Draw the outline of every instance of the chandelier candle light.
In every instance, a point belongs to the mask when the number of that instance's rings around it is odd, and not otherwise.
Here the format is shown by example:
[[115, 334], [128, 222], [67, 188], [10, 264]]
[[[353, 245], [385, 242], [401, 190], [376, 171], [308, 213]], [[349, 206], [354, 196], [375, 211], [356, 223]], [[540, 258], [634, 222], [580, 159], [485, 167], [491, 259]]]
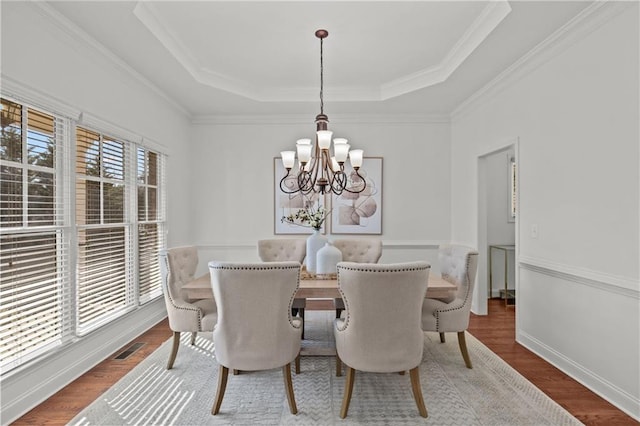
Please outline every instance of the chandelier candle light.
[[[281, 151], [282, 162], [287, 174], [280, 180], [280, 189], [285, 193], [291, 194], [298, 193], [308, 194], [312, 192], [324, 194], [330, 192], [339, 195], [344, 191], [355, 193], [361, 193], [366, 187], [365, 179], [358, 172], [363, 160], [363, 151], [358, 149], [349, 151], [350, 146], [345, 138], [333, 138], [333, 156], [331, 153], [332, 131], [327, 130], [329, 119], [324, 113], [323, 92], [323, 39], [328, 36], [328, 31], [320, 29], [314, 33], [320, 40], [320, 111], [315, 120], [317, 130], [315, 144], [311, 145], [311, 139], [299, 139], [296, 144], [298, 161], [298, 170], [295, 181], [292, 185], [291, 172], [296, 162], [296, 151]], [[354, 173], [350, 187], [344, 168], [347, 157], [349, 157]]]

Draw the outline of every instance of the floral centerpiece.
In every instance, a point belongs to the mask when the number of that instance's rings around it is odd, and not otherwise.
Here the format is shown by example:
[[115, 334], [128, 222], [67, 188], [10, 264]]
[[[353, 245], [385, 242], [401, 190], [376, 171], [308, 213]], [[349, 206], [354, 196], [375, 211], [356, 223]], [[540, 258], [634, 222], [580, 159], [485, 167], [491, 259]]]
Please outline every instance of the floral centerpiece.
[[306, 227], [310, 227], [317, 231], [321, 229], [323, 224], [330, 212], [330, 211], [321, 206], [316, 209], [311, 207], [300, 209], [295, 213], [282, 217], [280, 221], [296, 225]]

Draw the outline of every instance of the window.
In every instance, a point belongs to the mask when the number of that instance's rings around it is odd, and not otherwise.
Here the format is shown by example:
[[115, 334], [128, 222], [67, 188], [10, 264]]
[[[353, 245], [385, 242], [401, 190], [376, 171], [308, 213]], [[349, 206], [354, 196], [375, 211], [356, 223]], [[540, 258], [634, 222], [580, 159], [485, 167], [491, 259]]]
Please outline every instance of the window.
[[127, 141], [84, 127], [75, 127], [75, 140], [68, 130], [73, 128], [73, 121], [2, 97], [0, 152], [0, 365], [4, 373], [77, 338], [160, 296], [161, 292], [158, 252], [164, 245], [165, 226], [164, 187], [164, 155]]
[[162, 291], [160, 269], [158, 259], [159, 250], [164, 246], [164, 210], [161, 206], [162, 199], [159, 195], [160, 182], [159, 177], [163, 176], [161, 158], [159, 154], [142, 148], [137, 148], [137, 186], [138, 208], [138, 247], [139, 279], [139, 303], [145, 303], [160, 295]]
[[54, 347], [61, 345], [69, 334], [70, 323], [69, 306], [70, 301], [69, 246], [62, 200], [63, 188], [61, 170], [55, 166], [61, 164], [64, 156], [64, 121], [47, 114], [2, 98], [0, 148], [0, 228], [2, 232], [0, 239], [0, 364], [4, 371], [17, 366]]

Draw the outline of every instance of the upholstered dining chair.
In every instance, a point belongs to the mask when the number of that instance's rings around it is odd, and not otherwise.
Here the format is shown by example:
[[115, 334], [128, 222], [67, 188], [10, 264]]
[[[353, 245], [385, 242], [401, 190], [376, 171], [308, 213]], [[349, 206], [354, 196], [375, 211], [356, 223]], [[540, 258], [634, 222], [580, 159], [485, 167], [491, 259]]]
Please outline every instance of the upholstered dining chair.
[[172, 369], [179, 347], [181, 332], [191, 332], [191, 345], [195, 344], [196, 334], [202, 331], [213, 331], [217, 318], [216, 302], [212, 299], [192, 300], [188, 299], [182, 289], [183, 285], [193, 281], [211, 281], [208, 273], [198, 278], [194, 277], [198, 263], [198, 254], [195, 246], [182, 246], [159, 251], [159, 257], [162, 279], [162, 286], [170, 327], [173, 332], [173, 345], [167, 365], [167, 369]]
[[[306, 240], [299, 238], [295, 239], [264, 239], [258, 241], [258, 253], [259, 257], [263, 262], [286, 261], [296, 261], [302, 264], [306, 255]], [[292, 315], [299, 315], [303, 321], [302, 339], [304, 339], [304, 317], [306, 305], [306, 300], [303, 298], [297, 298], [293, 300], [292, 309]]]
[[440, 333], [440, 342], [445, 343], [445, 332], [457, 332], [459, 346], [467, 369], [473, 366], [466, 346], [465, 331], [468, 327], [474, 285], [476, 276], [478, 260], [478, 252], [474, 249], [468, 247], [455, 245], [443, 245], [439, 247], [438, 258], [442, 278], [456, 285], [458, 290], [450, 300], [425, 299], [422, 310], [422, 326], [424, 331], [431, 331]]
[[[382, 243], [381, 239], [335, 239], [332, 244], [342, 252], [342, 261], [361, 263], [377, 263], [382, 255]], [[334, 308], [336, 312], [336, 318], [340, 318], [341, 313], [344, 309], [344, 301], [340, 298], [334, 298]]]
[[340, 417], [346, 417], [351, 399], [355, 377], [355, 370], [381, 373], [410, 371], [410, 378], [414, 398], [421, 416], [428, 417], [422, 394], [418, 369], [422, 359], [424, 340], [424, 336], [421, 326], [421, 310], [426, 291], [430, 265], [425, 262], [400, 263], [383, 265], [341, 262], [337, 265], [338, 286], [345, 302], [346, 312], [345, 318], [336, 318], [334, 327], [337, 355], [336, 374], [341, 375], [341, 362], [347, 365], [347, 375]]
[[224, 397], [229, 369], [248, 371], [282, 368], [289, 407], [292, 414], [297, 412], [291, 377], [291, 362], [298, 360], [301, 343], [302, 319], [291, 316], [291, 304], [299, 285], [300, 266], [297, 262], [241, 263], [212, 261], [208, 264], [210, 272], [212, 289], [218, 310], [218, 321], [213, 333], [215, 357], [219, 365], [217, 392], [212, 410], [213, 415], [218, 414]]

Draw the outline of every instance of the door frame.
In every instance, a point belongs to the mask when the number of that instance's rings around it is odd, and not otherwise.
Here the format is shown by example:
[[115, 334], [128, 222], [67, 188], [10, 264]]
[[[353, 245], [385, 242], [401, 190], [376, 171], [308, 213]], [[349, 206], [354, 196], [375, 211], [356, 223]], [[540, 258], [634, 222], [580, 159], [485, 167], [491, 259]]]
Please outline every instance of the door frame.
[[[516, 165], [516, 183], [517, 187], [516, 196], [515, 239], [515, 260], [514, 265], [515, 271], [516, 305], [518, 304], [519, 290], [519, 269], [518, 265], [519, 253], [519, 240], [520, 190], [521, 186], [520, 171], [519, 137], [515, 137], [503, 141], [477, 155], [477, 213], [477, 235], [479, 259], [484, 259], [478, 263], [477, 279], [472, 306], [473, 312], [478, 315], [488, 315], [488, 307], [489, 274], [488, 265], [487, 208], [487, 184], [486, 167], [487, 157], [513, 148]], [[516, 311], [516, 324], [517, 322], [517, 309]]]

